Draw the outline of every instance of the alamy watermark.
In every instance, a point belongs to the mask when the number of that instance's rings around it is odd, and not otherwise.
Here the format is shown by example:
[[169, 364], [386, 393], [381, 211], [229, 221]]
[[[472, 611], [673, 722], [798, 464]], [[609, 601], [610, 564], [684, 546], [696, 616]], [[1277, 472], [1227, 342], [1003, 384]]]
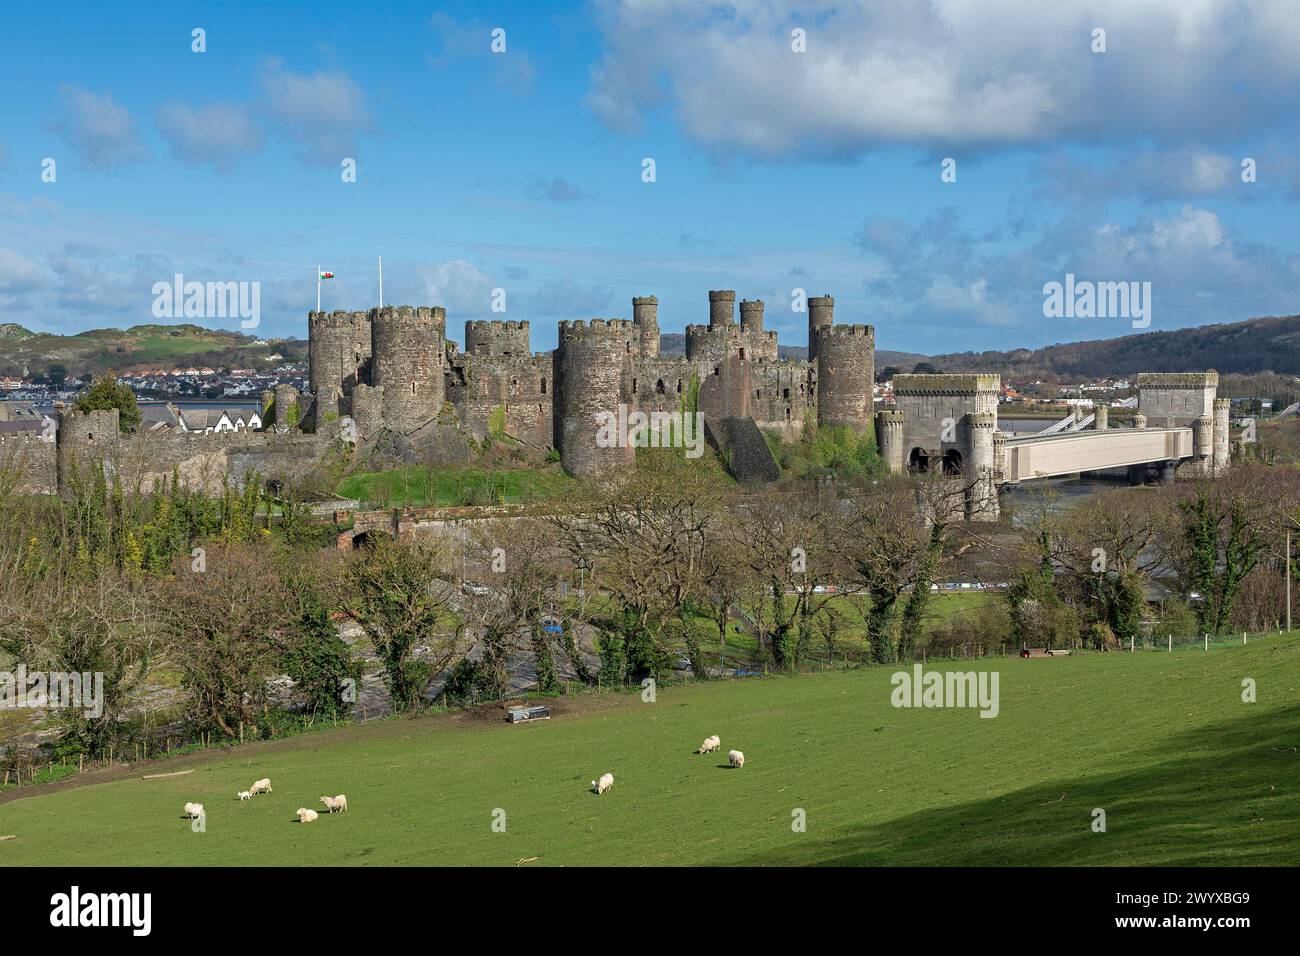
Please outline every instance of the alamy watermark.
[[981, 718], [995, 718], [999, 712], [999, 687], [1000, 675], [998, 671], [962, 672], [953, 671], [943, 672], [932, 670], [924, 673], [922, 665], [917, 663], [910, 674], [906, 671], [895, 672], [890, 679], [894, 689], [891, 694], [891, 704], [896, 708], [979, 708]]
[[26, 665], [20, 664], [15, 672], [0, 671], [0, 709], [80, 709], [87, 718], [99, 718], [103, 712], [103, 672], [61, 672], [27, 671]]
[[704, 434], [703, 413], [697, 412], [692, 415], [681, 411], [656, 411], [648, 413], [629, 409], [627, 405], [619, 404], [617, 412], [601, 411], [596, 413], [597, 424], [596, 445], [601, 448], [647, 447], [652, 448], [685, 448], [685, 458], [694, 459], [703, 455]]
[[1044, 301], [1043, 313], [1046, 318], [1128, 318], [1135, 329], [1145, 329], [1151, 325], [1151, 281], [1108, 282], [1076, 281], [1074, 273], [1067, 273], [1064, 283], [1052, 281], [1043, 286]]
[[241, 318], [241, 328], [250, 329], [260, 325], [260, 281], [197, 282], [185, 280], [183, 274], [176, 273], [172, 283], [158, 281], [152, 287], [153, 300], [152, 313], [155, 318]]

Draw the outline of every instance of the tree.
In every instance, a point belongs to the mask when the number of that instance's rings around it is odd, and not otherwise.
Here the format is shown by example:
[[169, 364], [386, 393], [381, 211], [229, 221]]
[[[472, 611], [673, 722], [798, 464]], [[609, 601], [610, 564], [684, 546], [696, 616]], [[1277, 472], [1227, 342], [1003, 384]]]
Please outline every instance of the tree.
[[254, 545], [209, 547], [203, 571], [183, 571], [167, 581], [159, 613], [169, 642], [169, 657], [179, 665], [182, 688], [187, 691], [186, 718], [192, 728], [205, 733], [215, 732], [227, 738], [238, 736], [240, 724], [251, 723], [267, 703], [267, 680], [278, 672], [279, 652], [299, 623], [292, 597], [270, 555]]
[[48, 573], [35, 582], [10, 581], [4, 601], [0, 602], [0, 648], [36, 673], [95, 676], [81, 685], [81, 700], [54, 712], [63, 733], [56, 749], [64, 754], [83, 753], [96, 756], [107, 751], [119, 735], [132, 695], [142, 683], [157, 648], [154, 593], [152, 587], [111, 570], [83, 579]]
[[431, 683], [452, 663], [460, 644], [461, 631], [448, 599], [452, 594], [445, 552], [436, 546], [417, 542], [397, 541], [381, 537], [370, 547], [355, 552], [346, 565], [343, 605], [367, 636], [381, 660], [394, 712], [418, 709]]
[[138, 406], [134, 393], [129, 385], [118, 383], [111, 370], [104, 375], [96, 379], [88, 389], [80, 393], [74, 403], [73, 408], [78, 411], [107, 410], [116, 408], [119, 412], [119, 431], [124, 432], [134, 431], [142, 422], [142, 414]]
[[716, 530], [723, 477], [717, 469], [686, 459], [672, 449], [639, 453], [635, 472], [616, 480], [584, 485], [568, 503], [547, 518], [572, 565], [588, 568], [590, 583], [605, 599], [592, 618], [602, 630], [601, 652], [611, 665], [626, 661], [626, 674], [602, 673], [602, 681], [665, 675], [671, 666], [674, 643], [661, 632], [665, 622], [679, 615], [697, 583], [696, 576], [707, 537]]

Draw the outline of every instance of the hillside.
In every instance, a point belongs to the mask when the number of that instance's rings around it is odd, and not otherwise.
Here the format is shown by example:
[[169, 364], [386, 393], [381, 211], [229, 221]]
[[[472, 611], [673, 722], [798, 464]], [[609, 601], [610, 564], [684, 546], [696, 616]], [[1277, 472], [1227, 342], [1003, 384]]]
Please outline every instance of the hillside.
[[1132, 375], [1144, 371], [1175, 371], [1215, 369], [1222, 373], [1252, 374], [1267, 371], [1300, 375], [1300, 315], [1251, 319], [1236, 323], [1211, 325], [1175, 330], [1135, 334], [1116, 338], [1054, 345], [1039, 349], [939, 354], [927, 360], [946, 372], [997, 372], [1013, 380], [1073, 381]]
[[[110, 368], [119, 372], [178, 366], [264, 368], [285, 362], [306, 360], [307, 342], [300, 340], [273, 340], [269, 344], [255, 345], [256, 337], [232, 331], [207, 329], [193, 324], [173, 325], [137, 325], [125, 330], [112, 328], [96, 329], [66, 336], [33, 332], [13, 323], [0, 324], [0, 375], [21, 375], [25, 366], [31, 374], [44, 373], [52, 366], [62, 366], [67, 375], [99, 374]], [[277, 354], [283, 358], [270, 359]]]
[[[518, 865], [1052, 865], [1292, 865], [1300, 845], [1300, 706], [1300, 634], [1210, 647], [1037, 659], [931, 660], [933, 668], [1000, 672], [1000, 712], [988, 720], [972, 709], [912, 709], [891, 707], [893, 667], [660, 687], [656, 703], [642, 703], [639, 693], [554, 698], [555, 717], [535, 725], [509, 726], [498, 707], [427, 718], [379, 721], [119, 771], [116, 781], [6, 794], [0, 800], [0, 860], [5, 865]], [[292, 821], [298, 806], [318, 807], [319, 794], [347, 794], [349, 811], [305, 826]], [[725, 757], [691, 752], [713, 733], [747, 755], [744, 769], [727, 769]], [[205, 804], [206, 830], [196, 834], [180, 814], [187, 800]], [[241, 803], [234, 795], [259, 777], [270, 777], [275, 792]], [[616, 778], [610, 793], [594, 796], [589, 781], [609, 770]], [[1258, 681], [1259, 703], [1241, 702], [1242, 676]], [[142, 781], [140, 774], [192, 769], [190, 775]], [[1106, 811], [1106, 833], [1092, 832], [1095, 807]], [[791, 828], [798, 810], [806, 814], [806, 833]], [[504, 810], [505, 832], [490, 826]]]

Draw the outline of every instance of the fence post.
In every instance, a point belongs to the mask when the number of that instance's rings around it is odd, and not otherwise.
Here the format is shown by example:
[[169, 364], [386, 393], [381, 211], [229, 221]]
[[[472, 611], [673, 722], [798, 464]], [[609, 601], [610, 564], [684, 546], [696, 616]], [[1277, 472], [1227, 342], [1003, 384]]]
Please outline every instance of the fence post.
[[1170, 633], [1168, 636], [1168, 648], [1169, 652], [1172, 652], [1172, 636]]
[[1246, 632], [1243, 632], [1243, 645], [1246, 645], [1247, 641], [1247, 636]]
[[1134, 635], [1130, 635], [1130, 653], [1133, 653], [1135, 649], [1135, 639]]
[[1208, 652], [1208, 632], [1204, 636], [1204, 649]]

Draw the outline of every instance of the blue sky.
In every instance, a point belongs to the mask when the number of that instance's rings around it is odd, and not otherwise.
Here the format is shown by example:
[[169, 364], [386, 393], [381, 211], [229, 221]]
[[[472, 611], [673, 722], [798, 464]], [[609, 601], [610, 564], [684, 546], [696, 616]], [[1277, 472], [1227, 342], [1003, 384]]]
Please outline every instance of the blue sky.
[[[790, 308], [795, 289], [836, 295], [838, 320], [875, 324], [878, 348], [930, 353], [1034, 346], [1130, 333], [1127, 319], [1045, 319], [1042, 285], [1065, 278], [1152, 282], [1152, 331], [1300, 310], [1300, 3], [1163, 0], [1148, 3], [933, 0], [867, 4], [605, 0], [588, 4], [489, 3], [61, 4], [6, 8], [0, 44], [0, 321], [60, 332], [152, 321], [153, 284], [181, 272], [187, 280], [261, 282], [263, 335], [304, 335], [317, 262], [338, 277], [325, 287], [325, 308], [367, 308], [377, 301], [375, 257], [384, 256], [386, 302], [446, 305], [454, 339], [469, 318], [530, 319], [535, 349], [553, 347], [557, 319], [630, 315], [632, 295], [658, 294], [664, 331], [707, 320], [707, 289], [726, 288], [767, 301], [768, 324], [789, 344], [804, 344], [806, 318]], [[941, 181], [940, 162], [956, 159], [956, 182]], [[206, 53], [191, 51], [193, 28], [206, 30]], [[492, 313], [492, 289], [505, 289], [506, 313]], [[492, 30], [505, 30], [505, 53], [491, 53]], [[356, 182], [341, 181], [343, 159], [356, 160]], [[1241, 161], [1255, 160], [1257, 181], [1242, 182]], [[41, 181], [44, 159], [56, 160], [56, 181]], [[1106, 29], [1106, 52], [1092, 51], [1095, 28]], [[654, 158], [656, 181], [642, 182], [644, 158]], [[807, 52], [792, 50], [793, 30], [804, 30]], [[201, 323], [237, 329], [238, 319]]]

